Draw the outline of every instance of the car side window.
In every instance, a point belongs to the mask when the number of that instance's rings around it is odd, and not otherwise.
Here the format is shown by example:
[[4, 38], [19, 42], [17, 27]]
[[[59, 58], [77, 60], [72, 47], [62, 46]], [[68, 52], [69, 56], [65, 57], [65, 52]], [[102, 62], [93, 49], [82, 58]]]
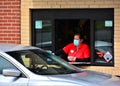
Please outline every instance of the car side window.
[[11, 69], [9, 68], [16, 69], [17, 69], [14, 65], [7, 60], [1, 56], [0, 57], [0, 74], [2, 74], [3, 69], [9, 69], [7, 68]]

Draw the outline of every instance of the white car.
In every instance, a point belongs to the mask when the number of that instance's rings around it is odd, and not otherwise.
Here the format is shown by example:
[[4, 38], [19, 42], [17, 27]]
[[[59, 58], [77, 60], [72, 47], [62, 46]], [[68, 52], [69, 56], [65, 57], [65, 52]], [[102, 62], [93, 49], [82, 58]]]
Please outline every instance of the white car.
[[69, 63], [58, 57], [39, 48], [31, 46], [25, 46], [14, 44], [0, 44], [0, 86], [120, 86], [120, 78], [109, 74], [100, 73], [100, 72], [91, 71], [79, 68], [69, 64]]

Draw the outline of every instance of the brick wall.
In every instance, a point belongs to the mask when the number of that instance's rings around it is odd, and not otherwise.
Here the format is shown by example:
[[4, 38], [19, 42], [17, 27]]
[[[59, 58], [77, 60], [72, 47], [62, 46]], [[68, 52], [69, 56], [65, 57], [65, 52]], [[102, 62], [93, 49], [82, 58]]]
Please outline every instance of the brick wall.
[[14, 43], [19, 44], [20, 42], [20, 0], [0, 0], [0, 43]]

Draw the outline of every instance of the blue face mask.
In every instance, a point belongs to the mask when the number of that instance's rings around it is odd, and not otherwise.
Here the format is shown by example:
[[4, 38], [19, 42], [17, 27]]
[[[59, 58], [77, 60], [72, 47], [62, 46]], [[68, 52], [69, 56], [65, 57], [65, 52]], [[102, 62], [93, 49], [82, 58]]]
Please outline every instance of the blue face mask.
[[74, 39], [74, 40], [73, 42], [75, 46], [78, 46], [79, 44], [79, 40]]

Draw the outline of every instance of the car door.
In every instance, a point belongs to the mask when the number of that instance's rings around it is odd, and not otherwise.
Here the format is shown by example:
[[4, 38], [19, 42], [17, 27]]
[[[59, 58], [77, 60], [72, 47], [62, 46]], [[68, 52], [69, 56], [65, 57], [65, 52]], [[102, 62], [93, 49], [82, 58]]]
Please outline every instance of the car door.
[[[28, 82], [28, 78], [25, 77], [24, 74], [23, 74], [18, 70], [20, 69], [18, 69], [9, 61], [1, 56], [0, 57], [0, 86], [27, 86]], [[19, 77], [18, 75], [14, 75], [16, 74], [19, 74], [20, 73]], [[15, 72], [16, 71], [18, 72]]]

